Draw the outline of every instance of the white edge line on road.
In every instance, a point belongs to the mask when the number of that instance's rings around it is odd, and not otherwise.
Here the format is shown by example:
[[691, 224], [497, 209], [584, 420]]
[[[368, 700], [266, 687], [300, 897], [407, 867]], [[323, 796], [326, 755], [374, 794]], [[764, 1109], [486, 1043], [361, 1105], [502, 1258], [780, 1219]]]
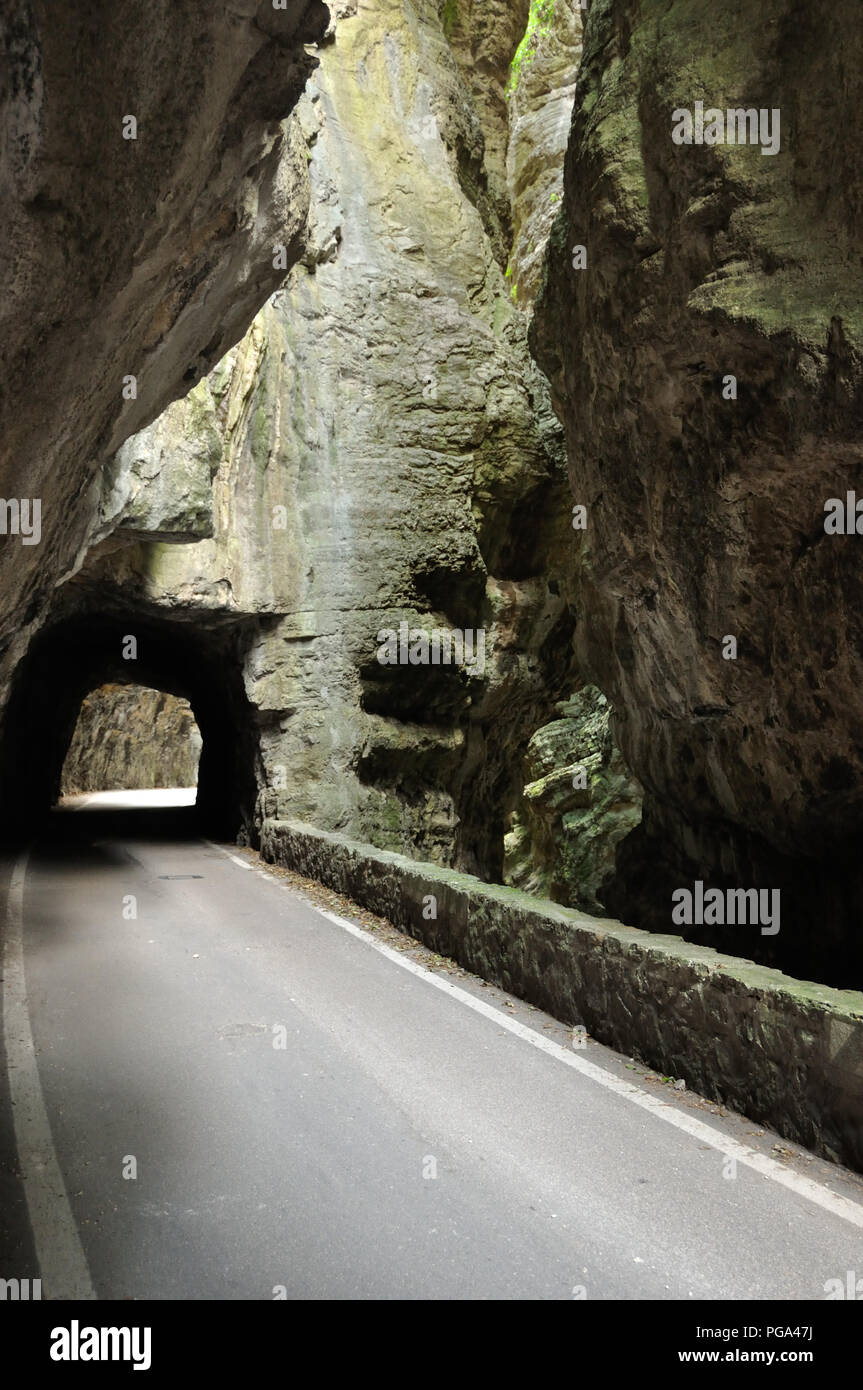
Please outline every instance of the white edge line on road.
[[3, 961], [3, 1028], [16, 1146], [45, 1297], [55, 1300], [94, 1300], [96, 1295], [56, 1154], [40, 1080], [28, 1004], [24, 971], [23, 918], [24, 886], [30, 848], [16, 860], [9, 883]]
[[396, 964], [409, 971], [541, 1051], [579, 1072], [599, 1085], [731, 1158], [863, 1230], [863, 1206], [832, 1191], [811, 1179], [785, 1168], [775, 1160], [750, 1148], [708, 1124], [627, 1082], [504, 1014], [498, 1009], [400, 954], [348, 920], [316, 906], [320, 915], [369, 944]]
[[208, 839], [204, 839], [203, 843], [227, 856], [234, 864], [244, 870], [251, 870], [254, 866], [247, 862], [240, 857], [234, 854], [225, 847], [214, 842]]
[[[498, 1009], [394, 950], [357, 925], [320, 907], [298, 890], [290, 890], [298, 893], [317, 913], [373, 948], [391, 961], [524, 1041], [643, 1110], [807, 1200], [863, 1230], [863, 1206], [792, 1170], [787, 1169], [775, 1160], [722, 1133], [712, 1126], [629, 1083], [504, 1014]], [[264, 869], [260, 875], [281, 888], [286, 886]], [[215, 846], [237, 863], [236, 857], [221, 846]], [[406, 937], [408, 941], [421, 946], [414, 938]]]

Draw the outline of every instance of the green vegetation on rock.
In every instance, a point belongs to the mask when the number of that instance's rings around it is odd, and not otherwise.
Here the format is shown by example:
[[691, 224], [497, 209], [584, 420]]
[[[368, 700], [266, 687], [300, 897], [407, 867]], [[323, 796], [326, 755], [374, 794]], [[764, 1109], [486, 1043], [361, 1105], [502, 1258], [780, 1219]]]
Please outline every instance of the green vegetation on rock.
[[561, 717], [537, 730], [527, 747], [526, 768], [529, 779], [523, 788], [523, 797], [506, 840], [505, 878], [517, 888], [601, 914], [603, 885], [614, 872], [617, 844], [638, 825], [641, 817], [641, 789], [629, 773], [615, 744], [610, 723], [611, 711], [603, 693], [588, 685], [558, 706]]
[[555, 0], [531, 0], [531, 4], [527, 27], [524, 36], [515, 53], [510, 68], [510, 75], [506, 90], [509, 97], [517, 88], [523, 69], [531, 63], [535, 55], [539, 42], [549, 34], [555, 6]]

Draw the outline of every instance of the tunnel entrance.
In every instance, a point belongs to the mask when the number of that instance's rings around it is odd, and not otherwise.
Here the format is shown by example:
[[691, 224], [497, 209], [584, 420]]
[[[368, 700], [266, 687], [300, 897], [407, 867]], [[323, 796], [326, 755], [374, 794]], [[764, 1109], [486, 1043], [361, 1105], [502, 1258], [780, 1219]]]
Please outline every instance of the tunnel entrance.
[[60, 791], [63, 797], [106, 791], [196, 788], [202, 740], [190, 703], [182, 697], [136, 684], [107, 683], [90, 692], [83, 700], [63, 767]]
[[[36, 827], [83, 770], [81, 755], [89, 738], [92, 774], [98, 780], [107, 768], [123, 763], [122, 733], [112, 760], [111, 749], [99, 748], [98, 725], [105, 712], [105, 695], [94, 701], [94, 692], [114, 691], [109, 702], [135, 701], [128, 691], [144, 688], [151, 700], [166, 696], [185, 703], [200, 739], [197, 773], [197, 819], [203, 833], [218, 839], [255, 841], [255, 808], [259, 754], [255, 711], [244, 694], [243, 671], [246, 651], [258, 624], [217, 615], [210, 621], [156, 612], [79, 612], [51, 623], [38, 634], [19, 668], [10, 698], [0, 748], [0, 783], [4, 788], [0, 833], [6, 841], [19, 841]], [[155, 760], [158, 741], [152, 728], [150, 749], [143, 749], [145, 728], [138, 710], [137, 744], [141, 745], [139, 779]], [[103, 717], [100, 729], [111, 736]]]

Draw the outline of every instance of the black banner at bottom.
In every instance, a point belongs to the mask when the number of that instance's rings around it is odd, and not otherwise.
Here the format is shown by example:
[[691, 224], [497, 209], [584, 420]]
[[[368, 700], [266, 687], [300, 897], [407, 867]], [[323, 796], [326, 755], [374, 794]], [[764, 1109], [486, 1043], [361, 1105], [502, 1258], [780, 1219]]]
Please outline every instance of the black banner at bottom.
[[[519, 1351], [537, 1368], [549, 1358], [571, 1360], [573, 1373], [588, 1353], [610, 1373], [686, 1370], [703, 1366], [779, 1368], [796, 1365], [823, 1374], [853, 1363], [860, 1345], [860, 1313], [843, 1303], [757, 1303], [573, 1302], [565, 1305], [455, 1302], [444, 1308], [417, 1303], [313, 1302], [298, 1307], [284, 1302], [133, 1302], [75, 1303], [5, 1302], [0, 1309], [0, 1327], [7, 1356], [14, 1350], [23, 1372], [35, 1372], [59, 1383], [71, 1376], [91, 1378], [105, 1372], [156, 1381], [185, 1372], [223, 1378], [235, 1372], [290, 1371], [292, 1361], [303, 1375], [309, 1355], [328, 1376], [338, 1369], [339, 1350], [354, 1375], [368, 1370], [371, 1357], [380, 1373], [396, 1359], [400, 1375], [435, 1374], [435, 1360], [447, 1358], [447, 1378], [454, 1374], [453, 1355], [458, 1347], [459, 1375], [469, 1374], [472, 1361], [485, 1379], [503, 1354], [509, 1373], [516, 1369], [509, 1358]], [[404, 1352], [413, 1346], [418, 1365], [412, 1370]], [[538, 1334], [528, 1343], [521, 1340], [525, 1331]]]

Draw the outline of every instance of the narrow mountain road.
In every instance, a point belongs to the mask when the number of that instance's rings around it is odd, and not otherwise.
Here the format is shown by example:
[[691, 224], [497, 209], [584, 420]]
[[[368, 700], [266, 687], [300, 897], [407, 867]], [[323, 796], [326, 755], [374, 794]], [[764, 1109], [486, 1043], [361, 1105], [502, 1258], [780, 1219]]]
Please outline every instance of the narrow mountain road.
[[[425, 971], [411, 946], [403, 956], [321, 910], [248, 857], [196, 838], [187, 810], [122, 812], [114, 796], [53, 817], [53, 830], [4, 871], [4, 1095], [0, 1110], [3, 1218], [0, 1277], [43, 1277], [43, 1297], [194, 1299], [350, 1298], [421, 1299], [823, 1299], [825, 1282], [862, 1267], [863, 1185], [857, 1177], [815, 1159], [770, 1157], [776, 1136], [653, 1083], [595, 1042], [575, 1052], [562, 1025], [470, 977]], [[763, 1156], [750, 1163], [732, 1161], [738, 1151]]]

